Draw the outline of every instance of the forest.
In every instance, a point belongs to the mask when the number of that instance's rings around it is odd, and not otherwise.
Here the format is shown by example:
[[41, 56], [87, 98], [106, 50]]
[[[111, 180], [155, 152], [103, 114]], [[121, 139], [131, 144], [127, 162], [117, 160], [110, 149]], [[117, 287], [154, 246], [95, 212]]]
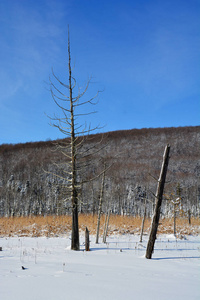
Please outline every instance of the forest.
[[[88, 164], [85, 157], [85, 169], [84, 174], [79, 173], [78, 177], [93, 178], [95, 180], [87, 180], [82, 185], [79, 191], [79, 204], [78, 209], [80, 213], [97, 214], [102, 185], [102, 175], [98, 176], [105, 165], [110, 167], [106, 169], [103, 190], [102, 212], [106, 213], [109, 209], [112, 214], [138, 216], [142, 216], [144, 212], [144, 204], [146, 200], [147, 216], [151, 218], [154, 206], [155, 191], [162, 161], [163, 152], [166, 144], [170, 144], [171, 148], [168, 170], [161, 213], [161, 216], [170, 217], [175, 209], [180, 217], [190, 215], [197, 218], [200, 214], [200, 126], [192, 127], [150, 128], [116, 131], [91, 135], [83, 142], [84, 151], [98, 144], [101, 150], [94, 152]], [[66, 171], [65, 157], [57, 149], [56, 144], [62, 145], [64, 140], [49, 141], [42, 142], [33, 142], [22, 144], [1, 144], [0, 149], [0, 216], [57, 215], [66, 215], [71, 214], [71, 206], [68, 182], [69, 176]]]

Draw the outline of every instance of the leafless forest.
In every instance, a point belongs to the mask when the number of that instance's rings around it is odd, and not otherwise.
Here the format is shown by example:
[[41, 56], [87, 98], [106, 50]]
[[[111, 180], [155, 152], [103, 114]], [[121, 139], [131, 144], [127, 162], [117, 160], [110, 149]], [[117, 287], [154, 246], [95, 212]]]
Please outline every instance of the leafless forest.
[[[82, 184], [79, 195], [79, 212], [97, 214], [101, 188], [102, 176], [96, 176], [104, 166], [112, 166], [105, 172], [105, 179], [102, 208], [104, 214], [108, 209], [113, 214], [139, 216], [143, 216], [145, 199], [147, 204], [147, 217], [151, 216], [154, 205], [155, 191], [165, 145], [170, 143], [171, 147], [170, 158], [162, 208], [162, 216], [170, 217], [176, 209], [178, 216], [189, 216], [198, 217], [200, 213], [200, 126], [195, 127], [188, 127], [124, 130], [92, 135], [86, 138], [83, 144], [84, 151], [99, 143], [100, 151], [93, 153], [92, 163], [87, 163], [87, 156], [85, 160], [86, 170], [83, 174], [79, 174], [82, 179], [95, 178]], [[66, 157], [56, 150], [55, 141], [47, 141], [22, 144], [10, 145], [4, 144], [0, 146], [0, 216], [54, 215], [71, 214], [71, 205], [67, 182], [63, 178], [69, 179], [65, 169], [64, 161]], [[54, 174], [61, 174], [60, 179]], [[62, 140], [57, 140], [57, 142], [62, 144]]]

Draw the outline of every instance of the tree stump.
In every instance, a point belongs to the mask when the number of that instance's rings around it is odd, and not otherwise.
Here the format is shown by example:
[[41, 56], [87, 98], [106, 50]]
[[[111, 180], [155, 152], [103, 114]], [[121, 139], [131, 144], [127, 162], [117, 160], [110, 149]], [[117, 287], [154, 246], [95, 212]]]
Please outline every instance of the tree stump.
[[89, 235], [89, 231], [87, 227], [86, 226], [85, 233], [85, 251], [90, 251], [90, 246]]

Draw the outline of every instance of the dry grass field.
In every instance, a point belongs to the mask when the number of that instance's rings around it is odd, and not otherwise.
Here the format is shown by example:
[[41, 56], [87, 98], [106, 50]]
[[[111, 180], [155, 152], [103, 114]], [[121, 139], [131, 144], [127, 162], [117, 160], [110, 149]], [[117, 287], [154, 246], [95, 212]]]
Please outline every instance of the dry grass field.
[[[67, 234], [71, 231], [71, 216], [31, 216], [29, 217], [12, 217], [8, 218], [6, 217], [0, 218], [0, 237], [11, 236], [31, 236], [33, 237], [46, 236], [48, 237], [59, 236]], [[124, 234], [124, 233], [131, 234], [139, 234], [141, 229], [142, 219], [129, 216], [125, 216], [111, 215], [109, 225], [108, 235], [115, 233]], [[188, 220], [183, 218], [178, 218], [176, 224], [177, 224], [176, 229], [177, 235], [196, 235], [200, 234], [200, 219], [191, 218], [191, 225], [188, 224]], [[87, 226], [91, 234], [96, 234], [97, 216], [79, 214], [79, 224], [80, 232], [84, 232], [86, 226]], [[173, 232], [173, 219], [161, 219], [159, 227], [159, 233], [169, 234]], [[144, 234], [148, 234], [151, 223], [151, 219], [146, 219], [144, 229]], [[102, 215], [101, 220], [100, 230], [100, 234], [102, 234], [104, 226], [105, 217], [106, 216]]]

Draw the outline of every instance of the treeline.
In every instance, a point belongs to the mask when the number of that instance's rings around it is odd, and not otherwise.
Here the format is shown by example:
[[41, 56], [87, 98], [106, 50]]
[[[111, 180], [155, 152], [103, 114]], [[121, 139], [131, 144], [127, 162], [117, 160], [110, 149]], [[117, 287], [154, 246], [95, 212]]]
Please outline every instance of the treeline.
[[[165, 199], [162, 210], [162, 215], [169, 216], [174, 212], [173, 200], [179, 197], [181, 201], [177, 210], [180, 215], [185, 215], [189, 213], [195, 217], [199, 216], [200, 186], [199, 180], [200, 172], [199, 154], [200, 144], [200, 126], [190, 127], [143, 129], [124, 130], [92, 135], [85, 139], [84, 145], [85, 149], [101, 140], [101, 151], [93, 156], [92, 164], [88, 165], [87, 173], [78, 175], [86, 177], [94, 177], [104, 165], [112, 165], [105, 175], [104, 197], [102, 211], [109, 209], [115, 214], [138, 215], [143, 214], [145, 200], [147, 197], [147, 214], [151, 216], [154, 204], [154, 197], [156, 182], [154, 178], [158, 178], [164, 147], [168, 142], [171, 146], [171, 152], [165, 192]], [[71, 212], [71, 206], [66, 181], [55, 176], [56, 173], [66, 177], [65, 157], [60, 152], [56, 151], [56, 142], [62, 144], [63, 140], [39, 142], [12, 145], [4, 144], [0, 146], [0, 216], [26, 215], [67, 214]], [[79, 197], [79, 211], [86, 213], [96, 213], [98, 209], [98, 204], [101, 187], [101, 177], [81, 186]]]

